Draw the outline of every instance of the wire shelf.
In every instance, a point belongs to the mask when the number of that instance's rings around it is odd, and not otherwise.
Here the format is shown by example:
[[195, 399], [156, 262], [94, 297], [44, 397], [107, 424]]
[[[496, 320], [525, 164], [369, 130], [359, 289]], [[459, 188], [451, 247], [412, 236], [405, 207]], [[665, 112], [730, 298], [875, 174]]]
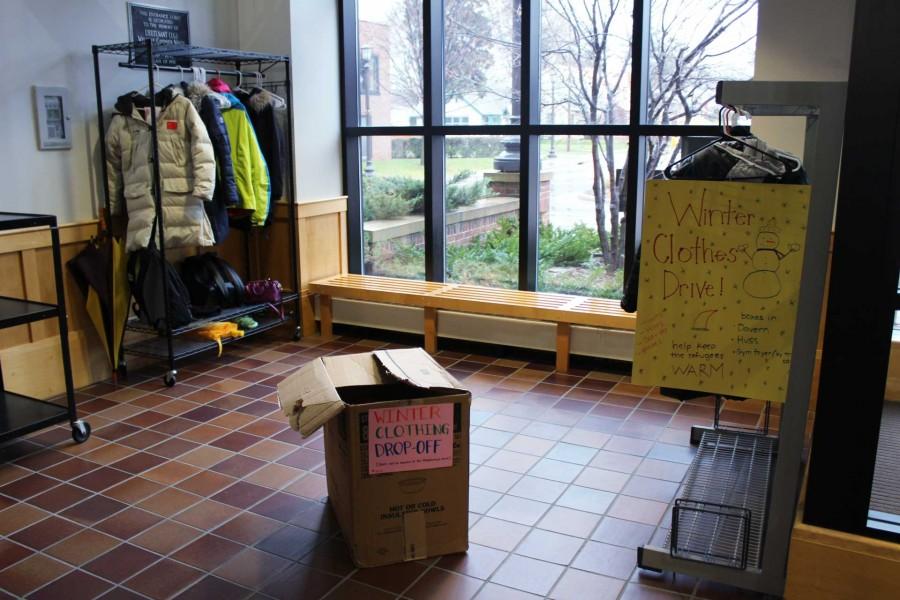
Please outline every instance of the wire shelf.
[[[195, 320], [184, 326], [172, 329], [171, 334], [175, 336], [184, 334], [213, 322], [229, 321], [243, 316], [262, 311], [273, 313], [271, 306], [279, 307], [293, 302], [298, 298], [298, 294], [294, 292], [284, 292], [280, 301], [271, 305], [267, 303], [249, 304], [236, 307], [222, 309], [220, 312], [207, 318]], [[135, 317], [131, 317], [125, 327], [130, 331], [152, 334], [158, 334], [156, 329], [140, 321]]]
[[682, 495], [676, 502], [672, 515], [673, 519], [669, 542], [670, 553], [674, 557], [741, 569], [760, 566], [769, 492], [770, 480], [777, 453], [777, 438], [730, 431], [708, 431], [703, 434], [698, 451], [686, 476]]
[[[276, 63], [289, 61], [289, 56], [239, 50], [225, 49], [182, 44], [159, 42], [152, 42], [153, 57], [157, 60], [163, 57], [174, 59], [187, 58], [192, 61], [233, 65], [237, 63]], [[129, 57], [128, 63], [146, 68], [146, 42], [129, 42], [95, 46], [95, 52], [102, 54], [125, 55]]]
[[[218, 350], [218, 344], [213, 341], [188, 334], [172, 338], [173, 355], [177, 361], [200, 353]], [[124, 350], [127, 354], [154, 359], [165, 359], [169, 356], [168, 351], [167, 338], [163, 336], [152, 336], [126, 345]], [[290, 322], [288, 318], [278, 317], [271, 314], [257, 319], [258, 325], [255, 329], [245, 330], [243, 338], [226, 338], [222, 339], [223, 346], [240, 341]]]

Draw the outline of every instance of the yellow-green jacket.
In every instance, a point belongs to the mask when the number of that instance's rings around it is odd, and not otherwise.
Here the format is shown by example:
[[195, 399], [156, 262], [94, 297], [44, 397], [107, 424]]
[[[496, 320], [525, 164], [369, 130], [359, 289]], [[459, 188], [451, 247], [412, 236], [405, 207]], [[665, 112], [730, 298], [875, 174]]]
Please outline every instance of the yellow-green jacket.
[[252, 225], [262, 225], [265, 221], [268, 213], [270, 200], [270, 185], [268, 169], [251, 122], [244, 106], [232, 93], [223, 94], [231, 103], [231, 107], [222, 111], [231, 146], [231, 155], [236, 183], [241, 201], [242, 208], [252, 210], [251, 221]]

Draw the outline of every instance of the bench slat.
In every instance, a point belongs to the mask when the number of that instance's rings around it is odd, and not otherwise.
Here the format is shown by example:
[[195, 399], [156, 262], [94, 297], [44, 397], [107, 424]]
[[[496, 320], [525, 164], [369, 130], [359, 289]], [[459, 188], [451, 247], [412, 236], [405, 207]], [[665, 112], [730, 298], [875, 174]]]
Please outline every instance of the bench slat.
[[332, 309], [331, 297], [425, 308], [425, 348], [432, 353], [437, 351], [438, 325], [438, 310], [444, 310], [530, 320], [556, 322], [557, 371], [564, 372], [568, 371], [572, 324], [621, 330], [634, 330], [636, 320], [635, 315], [623, 312], [617, 300], [573, 296], [548, 292], [535, 292], [484, 287], [464, 284], [442, 283], [362, 275], [345, 274], [309, 283], [310, 292], [320, 295], [320, 311], [322, 335], [331, 335]]
[[635, 315], [623, 312], [617, 300], [571, 296], [549, 292], [534, 292], [483, 287], [463, 284], [451, 284], [362, 275], [340, 275], [310, 283], [310, 291], [318, 294], [358, 300], [505, 317], [627, 330], [634, 330]]

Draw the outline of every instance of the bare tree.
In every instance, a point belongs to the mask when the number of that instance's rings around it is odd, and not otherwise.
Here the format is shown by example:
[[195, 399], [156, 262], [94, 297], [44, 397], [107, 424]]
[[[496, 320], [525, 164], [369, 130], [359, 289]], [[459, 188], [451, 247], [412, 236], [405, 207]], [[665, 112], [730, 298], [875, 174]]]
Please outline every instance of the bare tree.
[[[487, 72], [493, 64], [492, 44], [496, 41], [492, 37], [492, 22], [480, 0], [446, 0], [444, 20], [445, 100], [472, 95], [486, 94]], [[392, 77], [392, 93], [403, 99], [416, 112], [422, 111], [424, 85], [422, 0], [401, 0], [392, 12], [391, 19], [396, 25], [397, 38], [393, 39], [391, 53]]]
[[[542, 39], [545, 72], [563, 88], [561, 102], [569, 104], [586, 124], [612, 124], [629, 105], [631, 12], [629, 3], [622, 0], [546, 0]], [[756, 0], [699, 0], [703, 10], [702, 26], [697, 26], [698, 0], [652, 0], [653, 29], [651, 33], [648, 120], [663, 124], [688, 123], [710, 103], [708, 66], [711, 60], [735, 51], [753, 38], [739, 40], [730, 47], [719, 49], [716, 45], [732, 26], [756, 6]], [[616, 148], [614, 136], [594, 136], [591, 140], [595, 217], [600, 246], [607, 269], [612, 272], [622, 266], [624, 243], [620, 229], [620, 201], [624, 195], [625, 176], [616, 177]], [[667, 146], [668, 139], [652, 140], [647, 162], [648, 174], [656, 169]]]
[[[653, 27], [649, 51], [650, 83], [648, 98], [648, 122], [664, 124], [690, 124], [699, 115], [709, 115], [714, 98], [713, 92], [716, 80], [727, 77], [729, 69], [721, 64], [713, 75], [710, 68], [711, 61], [732, 56], [755, 39], [756, 35], [734, 30], [756, 6], [758, 0], [652, 0]], [[657, 170], [669, 146], [669, 138], [652, 138], [648, 141], [647, 174]], [[745, 75], [738, 69], [732, 69], [736, 75]], [[698, 14], [707, 16], [698, 23]]]
[[[621, 0], [549, 0], [545, 5], [547, 17], [542, 41], [545, 45], [545, 59], [552, 70], [553, 76], [563, 87], [566, 102], [572, 104], [580, 115], [582, 121], [589, 124], [614, 123], [623, 98], [622, 89], [628, 85], [630, 46], [621, 34], [628, 31], [626, 19], [630, 16], [629, 5]], [[615, 271], [619, 266], [620, 245], [619, 204], [622, 188], [615, 180], [615, 138], [609, 135], [601, 136], [590, 136], [593, 171], [592, 187], [595, 209], [595, 219], [602, 255], [609, 271]]]

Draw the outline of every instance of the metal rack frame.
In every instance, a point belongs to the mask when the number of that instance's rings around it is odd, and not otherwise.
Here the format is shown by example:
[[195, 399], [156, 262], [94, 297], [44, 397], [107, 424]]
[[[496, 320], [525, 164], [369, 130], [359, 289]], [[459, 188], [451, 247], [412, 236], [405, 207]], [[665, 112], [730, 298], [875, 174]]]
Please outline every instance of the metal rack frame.
[[[673, 512], [682, 531], [694, 524], [700, 533], [711, 524], [720, 528], [701, 539], [709, 551], [697, 552], [700, 543], [684, 548], [638, 547], [638, 566], [646, 569], [678, 572], [768, 594], [782, 595], [784, 589], [788, 552], [801, 480], [808, 411], [834, 211], [843, 132], [846, 83], [842, 82], [720, 82], [717, 89], [717, 103], [739, 107], [754, 116], [793, 116], [806, 118], [805, 145], [803, 159], [812, 187], [803, 266], [796, 326], [787, 394], [777, 438], [746, 432], [705, 431], [702, 436], [700, 447], [686, 477], [685, 496], [697, 494], [700, 506], [687, 506]], [[730, 514], [710, 516], [710, 508], [703, 504], [732, 504]], [[720, 552], [730, 543], [733, 550], [746, 543], [746, 553], [741, 561], [738, 551]], [[728, 456], [728, 447], [744, 455], [739, 464]]]
[[65, 406], [7, 391], [0, 371], [0, 444], [31, 432], [68, 420], [72, 430], [72, 437], [77, 444], [87, 440], [91, 432], [90, 424], [78, 418], [68, 339], [68, 328], [59, 233], [56, 216], [48, 215], [0, 212], [0, 231], [39, 227], [49, 228], [54, 269], [54, 281], [56, 293], [56, 303], [52, 304], [8, 297], [0, 297], [0, 329], [48, 319], [57, 319], [59, 330], [60, 346], [65, 387]]
[[[293, 289], [284, 292], [280, 305], [292, 305], [295, 324], [295, 340], [300, 337], [299, 260], [298, 255], [297, 208], [295, 194], [293, 134], [293, 107], [291, 95], [291, 73], [290, 56], [179, 44], [170, 44], [146, 41], [92, 46], [104, 194], [106, 213], [110, 217], [110, 192], [108, 186], [104, 122], [99, 58], [101, 54], [126, 56], [127, 60], [118, 63], [123, 68], [146, 70], [150, 91], [150, 121], [152, 149], [154, 203], [158, 230], [160, 260], [166, 262], [165, 233], [162, 211], [162, 200], [157, 123], [153, 90], [155, 71], [183, 71], [184, 67], [156, 64], [159, 57], [188, 58], [194, 63], [232, 66], [233, 70], [213, 69], [217, 74], [252, 77], [255, 72], [264, 74], [277, 65], [284, 66], [285, 99], [287, 106], [287, 128], [286, 141], [290, 174], [288, 178], [290, 283]], [[122, 353], [168, 360], [168, 369], [163, 378], [167, 386], [174, 385], [177, 377], [176, 362], [207, 350], [213, 350], [219, 346], [214, 342], [176, 341], [175, 337], [193, 328], [172, 329], [169, 312], [169, 286], [163, 286], [165, 298], [165, 322], [164, 345], [159, 338], [149, 338], [123, 347]], [[244, 337], [259, 334], [283, 323], [283, 318], [276, 322], [269, 320], [262, 326], [246, 332]], [[249, 232], [245, 237], [245, 253], [248, 258], [246, 269], [250, 270]], [[257, 68], [254, 73], [242, 71], [242, 66], [255, 63]], [[118, 357], [120, 369], [125, 367], [124, 357]], [[128, 325], [129, 330], [141, 331], [141, 327]], [[269, 210], [275, 210], [276, 202], [274, 198]], [[112, 340], [107, 340], [110, 348]]]

